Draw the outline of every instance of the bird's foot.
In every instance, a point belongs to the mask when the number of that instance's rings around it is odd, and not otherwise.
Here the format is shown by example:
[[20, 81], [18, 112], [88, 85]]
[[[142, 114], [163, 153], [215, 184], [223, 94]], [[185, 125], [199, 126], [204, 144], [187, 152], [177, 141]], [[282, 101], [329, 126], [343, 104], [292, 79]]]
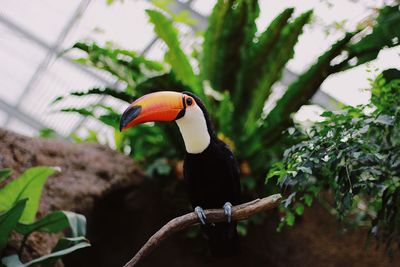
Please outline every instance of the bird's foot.
[[229, 223], [231, 222], [232, 212], [232, 204], [230, 202], [226, 202], [223, 207], [224, 211], [224, 213], [227, 217], [228, 224]]
[[194, 211], [199, 219], [202, 225], [206, 225], [206, 216], [203, 209], [199, 206], [198, 206], [196, 207], [195, 207]]

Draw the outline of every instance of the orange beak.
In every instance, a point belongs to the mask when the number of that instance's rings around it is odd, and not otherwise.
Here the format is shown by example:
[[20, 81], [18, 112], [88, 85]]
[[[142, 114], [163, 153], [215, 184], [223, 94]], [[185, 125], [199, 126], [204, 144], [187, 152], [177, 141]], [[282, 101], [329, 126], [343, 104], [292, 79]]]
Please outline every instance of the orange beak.
[[121, 118], [120, 123], [120, 131], [124, 130], [139, 124], [147, 122], [166, 121], [173, 121], [183, 116], [185, 112], [184, 99], [184, 95], [181, 93], [169, 91], [159, 91], [161, 92], [151, 93], [143, 96], [133, 102], [124, 112]]

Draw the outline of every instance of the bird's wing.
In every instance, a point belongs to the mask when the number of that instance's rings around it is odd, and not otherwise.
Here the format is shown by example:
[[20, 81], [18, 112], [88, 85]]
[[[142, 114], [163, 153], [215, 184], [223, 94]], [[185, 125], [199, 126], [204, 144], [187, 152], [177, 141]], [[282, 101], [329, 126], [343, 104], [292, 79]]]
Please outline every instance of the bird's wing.
[[239, 165], [234, 156], [233, 153], [229, 147], [229, 146], [224, 143], [223, 144], [223, 148], [228, 156], [229, 157], [225, 157], [227, 160], [226, 164], [228, 165], [229, 175], [231, 179], [231, 183], [233, 187], [233, 194], [235, 201], [231, 204], [236, 205], [240, 203], [241, 190], [240, 177], [240, 172]]

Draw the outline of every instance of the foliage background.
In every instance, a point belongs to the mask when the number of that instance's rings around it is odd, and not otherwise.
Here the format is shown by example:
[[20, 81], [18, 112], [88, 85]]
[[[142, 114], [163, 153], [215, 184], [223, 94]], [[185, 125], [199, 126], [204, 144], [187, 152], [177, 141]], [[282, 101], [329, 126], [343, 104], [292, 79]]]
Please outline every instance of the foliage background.
[[[76, 43], [73, 48], [84, 52], [85, 56], [76, 61], [109, 72], [125, 83], [125, 87], [121, 90], [114, 88], [93, 88], [86, 91], [72, 92], [72, 96], [107, 95], [129, 103], [136, 97], [150, 92], [163, 90], [192, 91], [202, 98], [209, 110], [220, 138], [231, 146], [239, 160], [246, 197], [250, 199], [258, 195], [280, 191], [272, 186], [264, 187], [263, 178], [274, 162], [278, 161], [284, 150], [299, 141], [281, 132], [293, 125], [291, 114], [307, 103], [327, 78], [332, 74], [345, 71], [375, 59], [381, 49], [398, 45], [400, 14], [398, 5], [384, 7], [374, 16], [363, 21], [351, 31], [346, 32], [288, 87], [268, 112], [263, 108], [271, 95], [273, 87], [282, 77], [285, 67], [294, 54], [294, 48], [304, 28], [312, 19], [312, 10], [293, 17], [294, 8], [286, 9], [274, 19], [266, 29], [258, 29], [256, 23], [259, 12], [258, 2], [253, 0], [236, 1], [218, 1], [209, 19], [209, 26], [204, 34], [199, 33], [203, 41], [193, 54], [185, 54], [180, 44], [179, 32], [174, 25], [193, 23], [186, 18], [171, 16], [167, 5], [155, 0], [156, 9], [146, 10], [150, 23], [154, 24], [154, 31], [167, 47], [163, 62], [152, 61], [132, 51], [118, 48], [110, 44], [106, 46], [84, 42]], [[117, 150], [127, 153], [146, 166], [149, 175], [176, 177], [174, 172], [184, 154], [182, 142], [176, 127], [170, 124], [141, 125], [123, 133], [118, 132], [119, 112], [101, 103], [88, 106], [63, 108], [63, 112], [73, 112], [96, 119], [114, 128], [115, 142]], [[302, 215], [305, 206], [311, 206], [313, 196], [318, 194], [322, 186], [308, 188], [312, 194], [303, 194], [301, 203], [297, 203], [283, 216], [283, 224], [293, 225], [295, 214]], [[336, 202], [341, 214], [352, 205], [351, 196], [341, 196]], [[281, 184], [285, 172], [277, 166], [269, 177], [279, 173]], [[311, 167], [300, 166], [302, 171], [312, 175]], [[295, 192], [285, 202], [286, 209], [295, 197]], [[93, 131], [88, 140], [96, 141], [96, 135]], [[63, 101], [64, 97], [58, 97], [55, 102]], [[291, 159], [286, 151], [285, 160]], [[335, 168], [340, 166], [339, 162], [334, 162]], [[350, 114], [359, 109], [350, 109]], [[344, 148], [336, 150], [346, 153]], [[351, 125], [350, 120], [344, 128]], [[241, 228], [244, 234], [246, 228]]]
[[399, 244], [399, 217], [398, 206], [400, 187], [399, 131], [400, 127], [399, 115], [400, 107], [400, 71], [396, 69], [389, 69], [380, 74], [375, 80], [371, 81], [371, 91], [372, 95], [370, 104], [353, 107], [349, 106], [337, 113], [327, 111], [320, 115], [326, 119], [305, 130], [298, 127], [297, 133], [293, 128], [291, 133], [294, 138], [302, 141], [285, 151], [283, 161], [276, 164], [267, 177], [277, 177], [277, 183], [283, 188], [289, 187], [293, 191], [284, 202], [281, 208], [286, 214], [281, 224], [293, 225], [295, 220], [295, 214], [302, 215], [305, 206], [311, 206], [314, 198], [325, 204], [331, 212], [346, 222], [350, 227], [369, 226], [371, 234], [380, 240], [385, 241], [387, 248], [391, 249], [394, 242]]

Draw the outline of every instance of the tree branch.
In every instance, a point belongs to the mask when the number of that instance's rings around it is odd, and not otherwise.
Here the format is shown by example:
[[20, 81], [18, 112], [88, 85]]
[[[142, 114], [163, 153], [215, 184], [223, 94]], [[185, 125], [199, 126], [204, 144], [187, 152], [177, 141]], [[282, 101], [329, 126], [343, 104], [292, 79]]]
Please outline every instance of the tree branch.
[[[191, 226], [197, 225], [199, 224], [199, 220], [197, 216], [194, 212], [189, 213], [173, 219], [166, 224], [151, 237], [130, 261], [125, 264], [124, 267], [132, 267], [137, 265], [139, 261], [146, 257], [163, 241], [173, 234], [183, 230]], [[252, 215], [259, 213], [266, 210], [274, 208], [278, 206], [282, 198], [280, 194], [276, 194], [265, 198], [253, 200], [253, 201], [232, 207], [232, 220], [241, 220], [246, 219]], [[207, 209], [209, 210], [204, 210], [208, 223], [223, 222], [227, 219], [223, 209]]]

